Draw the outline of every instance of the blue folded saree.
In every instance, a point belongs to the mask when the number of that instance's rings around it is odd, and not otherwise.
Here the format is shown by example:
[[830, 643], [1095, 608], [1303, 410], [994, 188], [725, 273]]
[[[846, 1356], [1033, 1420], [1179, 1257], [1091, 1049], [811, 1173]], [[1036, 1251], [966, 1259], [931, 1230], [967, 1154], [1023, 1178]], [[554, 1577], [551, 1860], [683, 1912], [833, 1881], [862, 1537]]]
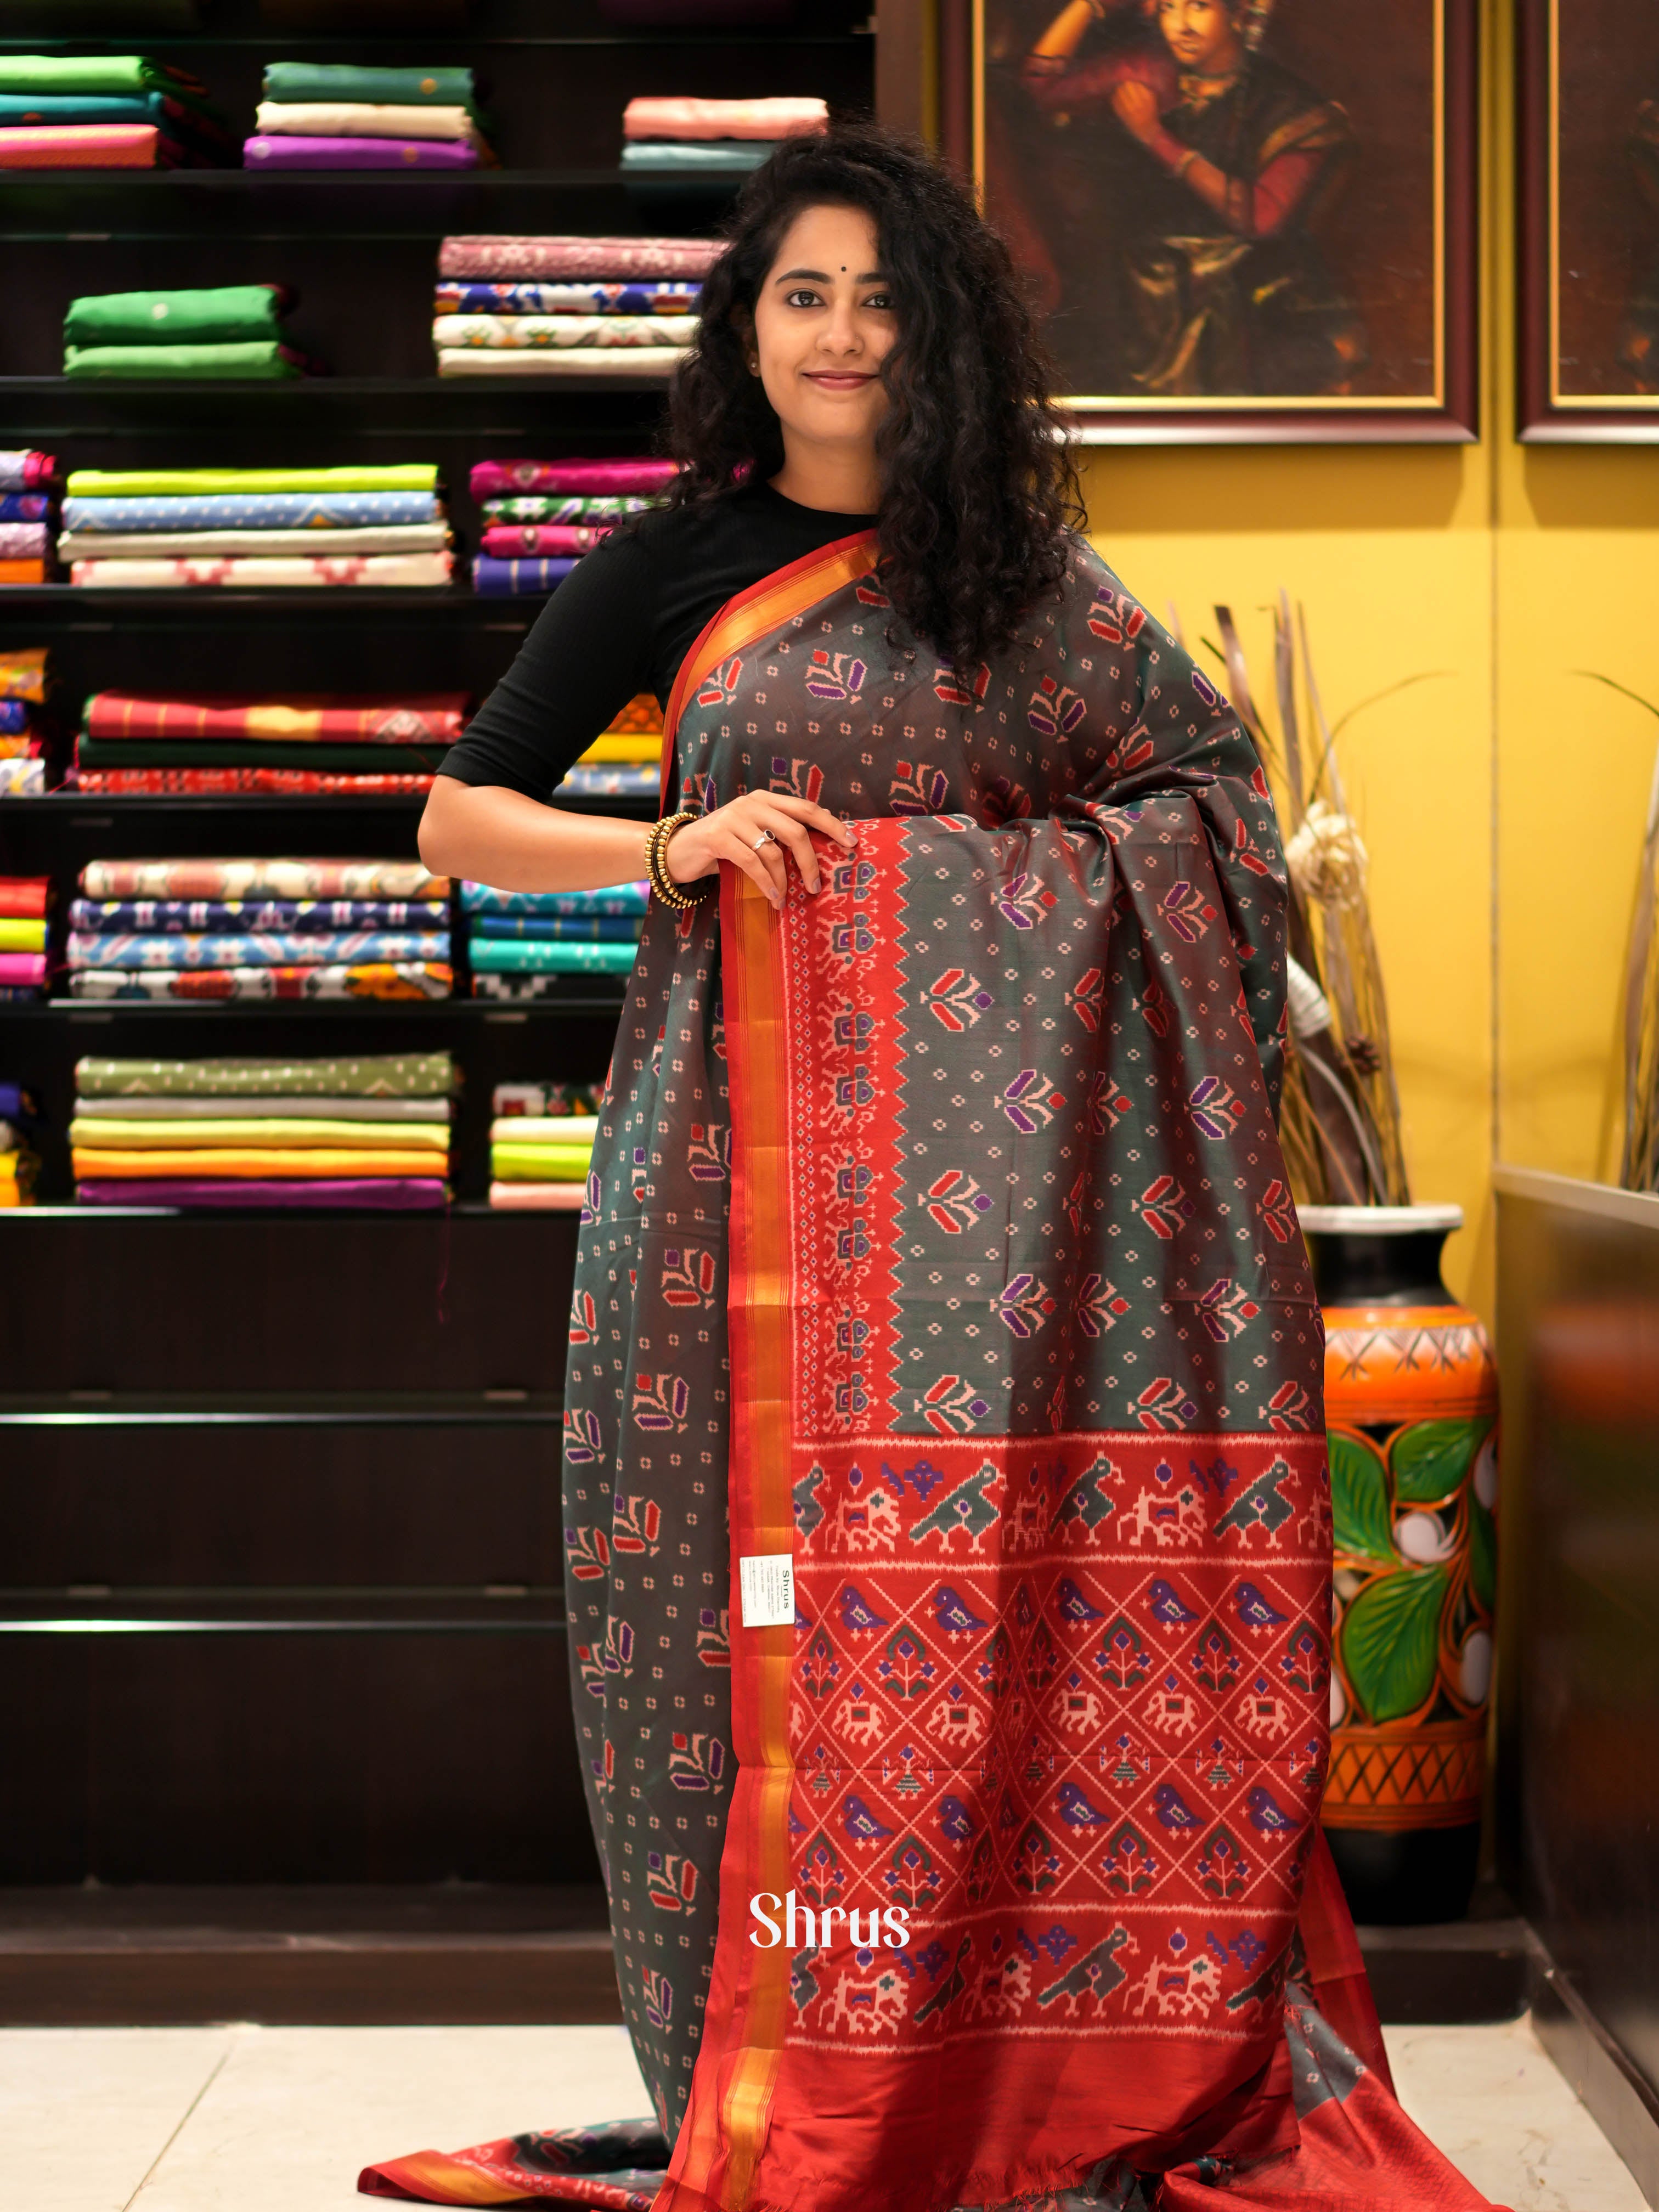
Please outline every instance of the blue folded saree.
[[74, 531], [125, 532], [237, 528], [343, 528], [426, 523], [443, 519], [440, 502], [432, 493], [417, 491], [295, 492], [155, 495], [135, 497], [67, 497], [63, 507], [64, 526]]

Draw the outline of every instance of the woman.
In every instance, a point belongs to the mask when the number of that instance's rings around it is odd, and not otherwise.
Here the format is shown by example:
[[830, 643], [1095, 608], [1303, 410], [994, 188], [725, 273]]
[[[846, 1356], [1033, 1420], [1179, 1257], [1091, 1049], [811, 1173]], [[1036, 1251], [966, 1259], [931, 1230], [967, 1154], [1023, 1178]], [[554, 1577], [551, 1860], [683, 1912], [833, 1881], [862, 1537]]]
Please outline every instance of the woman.
[[[1162, 44], [1148, 46], [1120, 0], [1069, 0], [1024, 61], [1021, 77], [1042, 111], [1068, 131], [1055, 155], [1084, 173], [1086, 233], [1069, 257], [1088, 283], [1059, 326], [1078, 325], [1065, 343], [1111, 363], [1108, 382], [1088, 381], [1076, 389], [1181, 395], [1340, 393], [1368, 358], [1357, 309], [1332, 279], [1309, 229], [1352, 155], [1352, 131], [1344, 111], [1255, 48], [1268, 10], [1247, 0], [1147, 0]], [[1085, 52], [1086, 35], [1104, 25], [1105, 50]]]
[[1478, 2203], [1399, 2115], [1316, 1816], [1326, 1755], [1330, 1539], [1320, 1410], [1321, 1331], [1271, 1120], [1283, 1015], [1284, 875], [1267, 787], [1230, 707], [1070, 529], [1072, 476], [1007, 257], [959, 184], [918, 149], [868, 127], [789, 142], [746, 187], [672, 404], [681, 477], [671, 510], [587, 557], [436, 782], [420, 841], [429, 866], [520, 889], [597, 887], [647, 865], [641, 825], [564, 816], [543, 803], [567, 763], [644, 680], [666, 699], [665, 823], [654, 836], [656, 889], [616, 1048], [584, 1218], [571, 1328], [565, 1480], [572, 1674], [626, 2014], [657, 2117], [372, 2167], [364, 2189], [472, 2204], [537, 2197], [631, 2208], [922, 2212], [1065, 2192], [1067, 2210], [1187, 2198], [1240, 2162], [1301, 2193], [1388, 2163], [1391, 2203]]

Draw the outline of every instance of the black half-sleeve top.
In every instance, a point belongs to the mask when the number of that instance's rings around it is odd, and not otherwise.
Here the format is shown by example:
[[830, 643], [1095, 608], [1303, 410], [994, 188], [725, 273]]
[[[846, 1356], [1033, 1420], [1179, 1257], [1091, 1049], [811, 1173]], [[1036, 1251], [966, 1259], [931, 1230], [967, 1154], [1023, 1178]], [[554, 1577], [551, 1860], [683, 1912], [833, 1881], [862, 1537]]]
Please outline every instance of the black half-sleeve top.
[[445, 755], [440, 772], [471, 785], [506, 787], [544, 802], [576, 760], [634, 696], [649, 691], [665, 706], [682, 660], [714, 615], [733, 596], [797, 560], [872, 526], [874, 517], [804, 507], [760, 483], [726, 496], [705, 514], [675, 508], [647, 514], [634, 526], [612, 532], [580, 560], [538, 615], [516, 658], [460, 738]]

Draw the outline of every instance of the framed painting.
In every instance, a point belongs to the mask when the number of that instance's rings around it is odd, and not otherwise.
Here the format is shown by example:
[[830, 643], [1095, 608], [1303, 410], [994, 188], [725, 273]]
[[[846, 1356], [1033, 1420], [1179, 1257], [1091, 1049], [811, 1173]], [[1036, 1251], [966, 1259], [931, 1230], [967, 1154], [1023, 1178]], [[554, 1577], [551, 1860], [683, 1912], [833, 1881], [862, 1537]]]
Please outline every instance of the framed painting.
[[1659, 440], [1659, 12], [1650, 0], [1577, 0], [1564, 12], [1559, 0], [1522, 0], [1519, 60], [1520, 436], [1529, 441]]
[[1384, 12], [1352, 0], [943, 0], [940, 88], [945, 149], [974, 170], [984, 204], [1030, 280], [1079, 437], [1091, 442], [1466, 441], [1476, 436], [1476, 0], [1392, 0]]

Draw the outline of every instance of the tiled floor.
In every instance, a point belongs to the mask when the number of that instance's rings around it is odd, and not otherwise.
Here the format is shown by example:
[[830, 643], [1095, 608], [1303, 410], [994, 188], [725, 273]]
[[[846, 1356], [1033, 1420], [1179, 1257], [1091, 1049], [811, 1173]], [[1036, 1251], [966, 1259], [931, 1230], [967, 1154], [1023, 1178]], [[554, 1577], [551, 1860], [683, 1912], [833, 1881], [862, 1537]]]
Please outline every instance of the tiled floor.
[[[529, 2126], [555, 2126], [643, 2112], [647, 2102], [623, 2030], [601, 2027], [232, 2028], [0, 2031], [0, 2193], [6, 2212], [367, 2212], [354, 2180], [365, 2160], [430, 2145], [453, 2148]], [[1390, 2056], [1407, 2107], [1480, 2189], [1522, 2212], [1644, 2212], [1632, 2179], [1522, 2021], [1509, 2027], [1391, 2030]]]

